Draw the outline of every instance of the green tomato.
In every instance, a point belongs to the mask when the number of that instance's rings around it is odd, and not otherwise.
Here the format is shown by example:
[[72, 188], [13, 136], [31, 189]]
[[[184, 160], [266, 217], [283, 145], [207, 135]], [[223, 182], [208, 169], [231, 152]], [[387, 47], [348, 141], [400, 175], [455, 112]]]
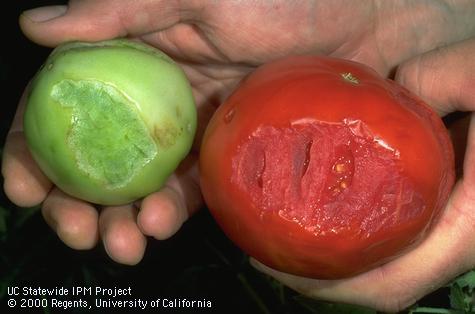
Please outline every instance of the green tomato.
[[93, 43], [77, 42], [67, 43], [54, 50], [33, 80], [24, 117], [24, 131], [30, 151], [41, 169], [60, 189], [73, 196], [90, 202], [105, 205], [117, 205], [133, 201], [159, 189], [189, 152], [192, 144], [196, 128], [196, 110], [190, 85], [182, 69], [163, 53], [147, 45], [122, 39]]

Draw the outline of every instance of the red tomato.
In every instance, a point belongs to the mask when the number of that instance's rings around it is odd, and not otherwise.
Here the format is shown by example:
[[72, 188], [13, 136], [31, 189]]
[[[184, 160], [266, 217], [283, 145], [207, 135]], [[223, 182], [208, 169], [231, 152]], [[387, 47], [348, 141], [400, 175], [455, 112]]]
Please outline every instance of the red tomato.
[[367, 66], [351, 61], [318, 56], [288, 57], [265, 65], [251, 74], [216, 112], [208, 125], [203, 141], [200, 160], [201, 184], [205, 200], [213, 215], [226, 234], [247, 253], [269, 266], [285, 272], [308, 277], [332, 279], [347, 277], [370, 269], [390, 260], [421, 240], [446, 202], [454, 182], [454, 159], [451, 143], [442, 121], [429, 107], [403, 87], [383, 78]]

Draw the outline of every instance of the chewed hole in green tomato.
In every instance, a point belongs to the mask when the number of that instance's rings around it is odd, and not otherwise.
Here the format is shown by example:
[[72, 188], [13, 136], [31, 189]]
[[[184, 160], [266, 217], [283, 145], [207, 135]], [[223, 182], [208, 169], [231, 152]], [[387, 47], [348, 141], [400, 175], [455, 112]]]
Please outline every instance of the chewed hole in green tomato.
[[147, 45], [122, 39], [94, 43], [78, 42], [67, 43], [56, 48], [36, 75], [32, 83], [24, 116], [24, 129], [29, 149], [43, 172], [61, 189], [72, 196], [94, 203], [105, 205], [116, 205], [131, 202], [159, 189], [190, 151], [196, 128], [196, 110], [190, 85], [182, 69], [163, 53]]

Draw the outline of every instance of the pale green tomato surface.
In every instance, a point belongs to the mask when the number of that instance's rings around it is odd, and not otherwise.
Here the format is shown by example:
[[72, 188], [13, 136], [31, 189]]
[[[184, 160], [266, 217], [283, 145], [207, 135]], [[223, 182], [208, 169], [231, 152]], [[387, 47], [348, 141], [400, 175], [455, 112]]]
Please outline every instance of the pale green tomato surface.
[[191, 148], [196, 127], [196, 111], [190, 85], [181, 68], [162, 52], [143, 44], [120, 39], [95, 43], [74, 42], [65, 44], [55, 49], [34, 78], [24, 117], [24, 131], [31, 153], [42, 170], [60, 189], [73, 196], [94, 203], [105, 205], [125, 204], [157, 191], [185, 157]]

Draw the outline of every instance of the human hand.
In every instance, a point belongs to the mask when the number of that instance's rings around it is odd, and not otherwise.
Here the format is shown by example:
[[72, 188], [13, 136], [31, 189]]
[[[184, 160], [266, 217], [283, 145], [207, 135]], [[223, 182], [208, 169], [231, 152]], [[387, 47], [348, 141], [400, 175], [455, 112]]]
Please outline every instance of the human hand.
[[[475, 102], [474, 82], [475, 58], [468, 57], [475, 55], [475, 39], [471, 39], [420, 55], [402, 64], [396, 74], [396, 80], [421, 96], [442, 116], [455, 111], [471, 112], [465, 156], [463, 162], [463, 173], [456, 185], [445, 209], [426, 239], [418, 246], [394, 260], [375, 269], [348, 279], [336, 280], [318, 280], [299, 277], [273, 270], [256, 261], [252, 261], [254, 266], [292, 288], [308, 296], [315, 298], [362, 305], [389, 312], [401, 311], [429, 293], [447, 283], [458, 275], [475, 267]], [[453, 143], [457, 146], [465, 143]]]
[[371, 65], [384, 75], [388, 75], [397, 64], [413, 55], [426, 51], [442, 43], [460, 40], [470, 35], [473, 30], [467, 28], [470, 11], [464, 7], [465, 2], [444, 6], [394, 1], [390, 2], [314, 1], [299, 3], [285, 1], [261, 2], [190, 1], [174, 2], [159, 0], [150, 1], [74, 0], [67, 5], [43, 8], [25, 13], [20, 18], [20, 25], [27, 36], [38, 44], [53, 46], [68, 40], [94, 41], [126, 36], [144, 41], [164, 51], [181, 64], [191, 82], [199, 113], [199, 126], [196, 144], [190, 157], [171, 178], [163, 189], [134, 204], [104, 208], [98, 213], [92, 205], [72, 198], [53, 187], [37, 167], [27, 150], [21, 127], [22, 111], [21, 104], [5, 146], [2, 170], [5, 179], [4, 188], [9, 198], [18, 205], [27, 206], [43, 203], [43, 213], [47, 222], [51, 225], [66, 244], [76, 249], [86, 249], [95, 245], [100, 236], [109, 255], [119, 263], [134, 264], [141, 260], [146, 244], [146, 234], [162, 240], [173, 234], [190, 214], [201, 206], [197, 177], [196, 156], [199, 140], [209, 117], [243, 77], [256, 66], [287, 54], [325, 54], [352, 59]]

